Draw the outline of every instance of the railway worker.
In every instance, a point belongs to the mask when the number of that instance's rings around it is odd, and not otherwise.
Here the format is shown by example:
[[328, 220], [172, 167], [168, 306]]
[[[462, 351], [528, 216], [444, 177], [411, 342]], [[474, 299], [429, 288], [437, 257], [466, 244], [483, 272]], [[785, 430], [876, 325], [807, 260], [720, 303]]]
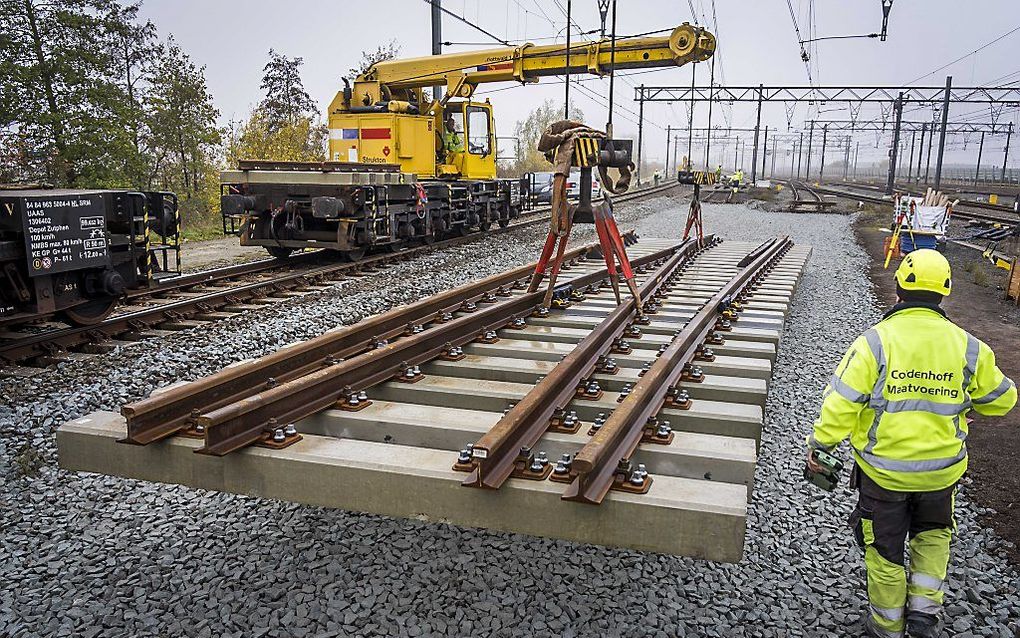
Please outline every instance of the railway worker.
[[[907, 255], [895, 273], [898, 300], [881, 321], [858, 338], [847, 351], [824, 390], [821, 412], [808, 439], [808, 468], [815, 472], [822, 470], [813, 455], [814, 449], [831, 450], [849, 436], [856, 462], [850, 484], [859, 491], [859, 501], [849, 521], [859, 545], [864, 549], [869, 607], [865, 622], [867, 636], [897, 638], [905, 635], [925, 637], [939, 635], [944, 585], [950, 553], [955, 487], [967, 468], [968, 410], [987, 416], [1004, 416], [1017, 402], [1017, 386], [998, 369], [990, 347], [950, 321], [939, 304], [951, 289], [951, 266], [936, 250], [921, 249]], [[909, 534], [910, 578], [904, 569], [904, 544]]]
[[464, 151], [463, 139], [457, 129], [455, 121], [452, 113], [448, 113], [445, 120], [443, 140], [447, 153], [460, 153]]

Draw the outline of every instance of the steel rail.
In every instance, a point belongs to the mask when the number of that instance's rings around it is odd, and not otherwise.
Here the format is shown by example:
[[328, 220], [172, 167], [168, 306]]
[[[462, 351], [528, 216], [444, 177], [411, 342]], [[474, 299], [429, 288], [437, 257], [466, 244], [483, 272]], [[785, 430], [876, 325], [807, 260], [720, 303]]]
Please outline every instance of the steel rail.
[[[1020, 216], [1008, 217], [987, 214], [961, 208], [961, 207], [973, 205], [973, 203], [961, 200], [959, 207], [954, 207], [951, 218], [969, 219], [993, 223], [1009, 224], [1011, 225], [1020, 223]], [[854, 199], [879, 204], [893, 206], [893, 200], [877, 196], [826, 187], [818, 187], [819, 191], [847, 199]]]
[[[530, 276], [536, 265], [532, 263], [470, 283], [386, 312], [271, 353], [260, 358], [229, 367], [190, 383], [172, 388], [156, 395], [123, 406], [121, 412], [126, 417], [128, 432], [126, 442], [145, 444], [164, 438], [193, 425], [195, 414], [208, 412], [255, 394], [271, 379], [273, 383], [289, 381], [328, 364], [333, 359], [348, 358], [372, 348], [373, 343], [392, 340], [441, 313], [451, 311], [466, 302], [477, 303], [486, 294]], [[571, 262], [597, 246], [593, 243], [570, 250], [565, 258]]]
[[686, 364], [690, 363], [701, 345], [718, 324], [723, 315], [751, 285], [760, 281], [779, 257], [784, 254], [793, 243], [785, 236], [774, 240], [749, 264], [732, 277], [725, 285], [706, 302], [635, 385], [632, 391], [573, 459], [571, 469], [578, 474], [564, 492], [562, 499], [599, 505], [613, 485], [618, 474], [621, 461], [628, 461], [638, 446], [649, 423], [661, 408], [669, 391], [682, 377]]
[[[248, 295], [255, 297], [257, 292], [298, 286], [314, 278], [323, 278], [343, 273], [405, 260], [432, 251], [462, 244], [545, 222], [545, 218], [538, 216], [549, 209], [536, 209], [527, 213], [527, 219], [520, 219], [506, 227], [409, 248], [396, 253], [374, 255], [354, 263], [334, 263], [285, 273], [273, 278], [220, 290], [212, 291], [205, 295], [175, 301], [127, 313], [116, 314], [95, 325], [64, 328], [28, 335], [18, 339], [0, 343], [0, 364], [13, 364], [92, 343], [114, 338], [119, 335], [173, 320], [201, 313], [203, 306], [217, 308], [237, 301], [232, 298]], [[216, 280], [202, 279], [206, 273], [190, 273], [176, 285], [169, 284], [133, 298], [157, 294], [165, 294], [181, 288], [212, 284]], [[676, 183], [630, 192], [621, 197], [621, 201], [630, 201], [662, 193], [678, 186]], [[258, 264], [265, 264], [264, 268], [247, 270], [251, 265], [243, 264], [235, 267], [244, 275], [287, 266], [287, 262], [271, 263], [278, 260], [261, 260]], [[227, 279], [238, 274], [221, 274], [218, 279]]]
[[[600, 357], [608, 353], [616, 339], [624, 333], [628, 321], [636, 317], [636, 305], [633, 298], [628, 297], [624, 303], [618, 306], [586, 336], [542, 379], [485, 434], [471, 448], [474, 468], [463, 482], [463, 486], [497, 489], [512, 475], [521, 449], [533, 447], [547, 430], [555, 413], [565, 408], [574, 397], [579, 383], [594, 371]], [[674, 253], [645, 280], [638, 290], [642, 301], [648, 301], [662, 289], [681, 265], [700, 252], [697, 241], [688, 240], [678, 246]], [[709, 246], [713, 239], [710, 235], [707, 239]]]
[[[420, 365], [470, 341], [487, 332], [497, 330], [515, 319], [536, 309], [541, 303], [545, 291], [523, 294], [464, 314], [445, 322], [433, 324], [418, 333], [294, 379], [199, 416], [196, 421], [204, 431], [205, 444], [198, 452], [214, 455], [223, 455], [266, 439], [276, 428], [288, 425], [342, 402], [352, 390], [361, 391], [375, 384], [395, 378], [410, 366]], [[570, 282], [577, 289], [605, 279], [608, 273], [603, 269], [581, 275]], [[636, 258], [632, 263], [638, 266], [652, 262], [669, 253], [669, 248]]]

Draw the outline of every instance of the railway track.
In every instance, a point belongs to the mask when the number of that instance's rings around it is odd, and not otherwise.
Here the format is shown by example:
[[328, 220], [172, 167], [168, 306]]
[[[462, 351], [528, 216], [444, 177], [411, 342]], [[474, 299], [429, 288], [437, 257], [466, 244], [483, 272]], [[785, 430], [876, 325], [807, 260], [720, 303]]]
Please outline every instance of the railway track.
[[[507, 227], [405, 249], [395, 253], [379, 253], [354, 263], [338, 262], [322, 251], [300, 254], [288, 259], [269, 259], [212, 270], [188, 274], [161, 282], [156, 288], [130, 292], [123, 305], [109, 317], [91, 326], [69, 326], [57, 323], [28, 324], [0, 327], [0, 376], [30, 376], [55, 363], [99, 354], [148, 338], [195, 327], [329, 286], [345, 277], [375, 270], [416, 257], [426, 252], [471, 242], [493, 234], [508, 232], [546, 222], [549, 208], [540, 208], [525, 213]], [[667, 192], [678, 185], [668, 184], [618, 196], [616, 202], [623, 203]]]
[[601, 257], [585, 250], [561, 276], [560, 305], [542, 309], [542, 291], [528, 288], [530, 265], [437, 295], [186, 384], [169, 387], [122, 408], [121, 414], [96, 413], [61, 426], [56, 437], [63, 467], [342, 508], [729, 561], [740, 558], [767, 387], [792, 293], [811, 250], [779, 237], [757, 244], [709, 240], [704, 247], [689, 241], [643, 239], [629, 247], [646, 313], [639, 316], [633, 299], [614, 300]]
[[792, 180], [785, 181], [792, 193], [793, 200], [790, 204], [790, 208], [791, 212], [826, 212], [836, 204], [837, 202], [827, 201], [812, 187], [803, 182]]
[[[953, 217], [994, 224], [1015, 224], [1020, 223], [1020, 217], [1006, 207], [976, 201], [960, 199], [960, 204], [953, 209]], [[874, 203], [892, 205], [891, 200], [885, 198], [884, 194], [868, 194], [836, 188], [829, 185], [815, 188], [820, 191], [841, 197], [855, 199]], [[866, 184], [849, 184], [841, 183], [841, 185], [853, 188], [884, 192], [884, 188]], [[1002, 211], [1002, 214], [991, 214], [981, 211], [973, 210], [973, 208], [980, 208], [986, 210]]]

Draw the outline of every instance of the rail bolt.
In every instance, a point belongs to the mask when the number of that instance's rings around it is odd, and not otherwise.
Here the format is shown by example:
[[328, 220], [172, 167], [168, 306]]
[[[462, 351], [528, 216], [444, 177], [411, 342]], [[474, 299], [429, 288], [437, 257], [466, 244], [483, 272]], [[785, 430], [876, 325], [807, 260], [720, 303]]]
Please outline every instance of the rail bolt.
[[577, 424], [578, 418], [576, 411], [570, 410], [563, 419], [563, 426], [567, 428], [571, 428]]
[[272, 439], [274, 443], [282, 443], [286, 438], [282, 429], [276, 428], [273, 433]]
[[298, 433], [294, 424], [287, 424], [284, 429], [284, 434], [288, 437], [292, 437]]

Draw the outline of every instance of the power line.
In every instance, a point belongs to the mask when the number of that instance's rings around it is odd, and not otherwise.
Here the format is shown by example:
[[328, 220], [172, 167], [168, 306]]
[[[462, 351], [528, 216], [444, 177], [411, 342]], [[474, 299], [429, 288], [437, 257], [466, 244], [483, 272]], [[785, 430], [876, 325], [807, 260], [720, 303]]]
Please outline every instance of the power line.
[[507, 46], [512, 46], [511, 43], [493, 34], [485, 29], [463, 17], [430, 0], [424, 0], [422, 1], [431, 6], [436, 6], [444, 13], [453, 17], [480, 32], [492, 38], [498, 42]]
[[1020, 31], [1020, 24], [1005, 34], [999, 36], [974, 50], [956, 59], [910, 81], [905, 83], [907, 85], [911, 84], [943, 70], [950, 66], [967, 58], [996, 43], [1016, 32]]

